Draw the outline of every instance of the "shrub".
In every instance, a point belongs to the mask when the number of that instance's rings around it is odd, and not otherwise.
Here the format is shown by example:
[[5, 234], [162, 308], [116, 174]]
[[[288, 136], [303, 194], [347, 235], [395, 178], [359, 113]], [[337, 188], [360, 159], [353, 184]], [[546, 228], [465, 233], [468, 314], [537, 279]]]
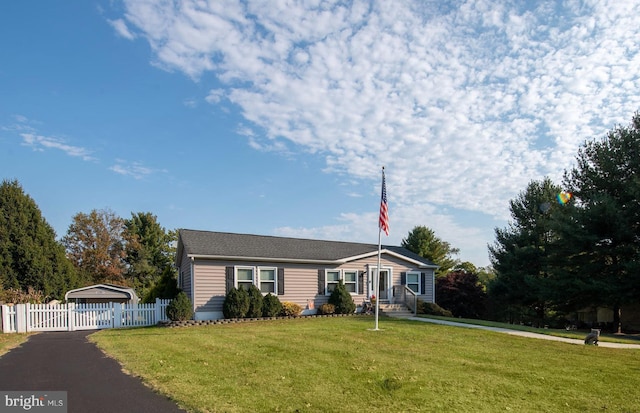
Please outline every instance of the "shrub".
[[328, 301], [329, 304], [333, 304], [335, 307], [335, 313], [340, 314], [350, 314], [355, 313], [356, 305], [350, 293], [346, 289], [342, 280], [340, 281], [331, 294]]
[[191, 319], [193, 315], [193, 310], [192, 305], [190, 300], [184, 292], [180, 292], [169, 304], [166, 309], [166, 314], [168, 318], [172, 321], [185, 321]]
[[280, 315], [285, 316], [298, 316], [300, 315], [302, 311], [302, 307], [299, 305], [295, 303], [291, 302], [283, 302], [282, 304], [282, 308], [280, 312]]
[[251, 285], [248, 291], [249, 302], [249, 306], [245, 317], [250, 318], [255, 318], [262, 317], [263, 296], [261, 292], [255, 285]]
[[262, 317], [275, 317], [281, 312], [282, 308], [282, 304], [277, 296], [268, 293], [263, 299], [262, 308]]
[[246, 290], [242, 288], [238, 289], [234, 287], [227, 294], [223, 303], [223, 314], [225, 318], [241, 318], [245, 317], [249, 309], [249, 296]]
[[419, 301], [418, 306], [418, 314], [434, 315], [448, 317], [453, 317], [451, 311], [444, 309], [435, 303], [431, 303], [427, 302]]
[[17, 304], [23, 304], [27, 303], [34, 304], [40, 304], [45, 302], [47, 298], [41, 290], [35, 290], [33, 287], [29, 286], [27, 292], [17, 288], [12, 288], [5, 290], [0, 289], [0, 300], [8, 303]]
[[323, 315], [327, 315], [336, 313], [335, 312], [335, 306], [332, 304], [327, 303], [320, 305], [318, 309], [318, 314]]

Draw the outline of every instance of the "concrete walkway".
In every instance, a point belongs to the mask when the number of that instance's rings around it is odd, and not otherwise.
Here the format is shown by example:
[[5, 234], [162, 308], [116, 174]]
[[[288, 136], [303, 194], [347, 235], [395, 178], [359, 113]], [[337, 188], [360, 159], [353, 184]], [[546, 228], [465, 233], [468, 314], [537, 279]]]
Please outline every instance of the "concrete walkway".
[[[573, 339], [553, 336], [544, 334], [521, 331], [495, 327], [491, 327], [443, 320], [419, 317], [411, 317], [407, 319], [410, 320], [431, 323], [465, 328], [486, 330], [524, 337], [531, 338], [562, 342], [572, 344], [584, 345], [584, 341], [579, 339]], [[598, 345], [601, 347], [625, 349], [636, 349], [640, 350], [640, 344], [628, 344], [618, 343], [599, 341]]]
[[183, 412], [174, 402], [144, 386], [140, 379], [123, 373], [120, 366], [115, 360], [108, 357], [94, 344], [87, 340], [87, 336], [96, 331], [82, 331], [78, 332], [57, 332], [41, 333], [30, 336], [27, 341], [0, 357], [0, 391], [67, 391], [68, 413], [111, 413], [115, 412], [130, 413], [142, 413], [163, 412], [174, 413]]

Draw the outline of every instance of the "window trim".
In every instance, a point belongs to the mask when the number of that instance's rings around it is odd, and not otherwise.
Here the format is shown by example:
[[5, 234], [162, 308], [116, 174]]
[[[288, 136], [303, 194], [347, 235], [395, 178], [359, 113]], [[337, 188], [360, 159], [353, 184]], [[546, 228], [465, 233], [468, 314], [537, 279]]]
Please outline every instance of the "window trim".
[[331, 294], [328, 288], [330, 284], [336, 284], [336, 281], [329, 281], [328, 273], [338, 273], [338, 284], [341, 280], [345, 286], [346, 285], [345, 278], [345, 273], [353, 273], [355, 276], [354, 281], [350, 281], [349, 283], [354, 284], [355, 292], [348, 292], [352, 295], [359, 295], [358, 280], [359, 272], [355, 269], [328, 269], [324, 268], [324, 286], [325, 296], [330, 296]]
[[[238, 270], [251, 270], [252, 272], [252, 278], [251, 282], [254, 286], [255, 285], [256, 273], [256, 268], [252, 266], [234, 266], [234, 287], [239, 290], [238, 283]], [[242, 283], [246, 283], [249, 281], [243, 280], [242, 279]]]
[[412, 275], [417, 275], [417, 289], [418, 290], [414, 292], [418, 295], [422, 295], [421, 286], [422, 285], [421, 280], [421, 272], [417, 271], [408, 271], [407, 273], [406, 271], [405, 287], [406, 285], [408, 289], [410, 284], [415, 285], [416, 283], [409, 283], [409, 276]]
[[[252, 278], [251, 283], [255, 286], [261, 291], [261, 286], [260, 271], [263, 270], [273, 270], [274, 274], [274, 278], [273, 283], [274, 287], [274, 291], [271, 295], [278, 295], [278, 267], [270, 266], [259, 266], [241, 265], [233, 266], [234, 270], [234, 286], [237, 290], [238, 286], [238, 270], [252, 270]], [[263, 296], [270, 293], [265, 293], [261, 292]], [[249, 281], [243, 281], [243, 283], [247, 283]]]
[[345, 286], [347, 285], [345, 274], [347, 273], [351, 273], [355, 274], [354, 281], [350, 281], [349, 283], [354, 285], [354, 292], [350, 292], [351, 295], [358, 295], [359, 291], [358, 290], [358, 278], [359, 274], [358, 270], [354, 269], [343, 269], [341, 272], [341, 279], [342, 279]]
[[[329, 284], [337, 284], [342, 278], [342, 271], [339, 269], [325, 269], [325, 296], [329, 296], [331, 295], [331, 291], [329, 291], [328, 286], [329, 288]], [[338, 273], [338, 277], [337, 282], [332, 280], [333, 281], [329, 282], [328, 275], [330, 273]]]
[[266, 295], [270, 293], [262, 292], [261, 286], [262, 280], [260, 276], [262, 270], [269, 270], [273, 271], [274, 276], [273, 281], [264, 281], [269, 283], [273, 283], [273, 290], [272, 295], [278, 295], [278, 267], [270, 267], [264, 266], [266, 267], [257, 267], [256, 275], [257, 288], [261, 291], [262, 295]]

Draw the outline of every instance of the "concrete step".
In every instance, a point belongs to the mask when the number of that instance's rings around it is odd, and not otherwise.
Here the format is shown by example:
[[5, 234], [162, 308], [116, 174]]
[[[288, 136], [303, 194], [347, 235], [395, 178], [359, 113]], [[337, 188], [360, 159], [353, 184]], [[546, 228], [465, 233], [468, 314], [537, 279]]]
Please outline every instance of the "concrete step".
[[412, 317], [413, 313], [403, 304], [380, 304], [379, 308], [382, 313], [387, 316], [392, 317], [401, 318], [405, 318]]

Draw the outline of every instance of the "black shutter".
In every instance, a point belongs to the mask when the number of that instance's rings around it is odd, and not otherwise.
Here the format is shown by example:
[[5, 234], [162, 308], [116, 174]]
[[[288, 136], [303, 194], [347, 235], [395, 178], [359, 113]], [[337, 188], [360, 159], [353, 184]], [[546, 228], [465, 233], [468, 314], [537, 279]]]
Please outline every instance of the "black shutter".
[[406, 274], [408, 273], [404, 272], [401, 272], [401, 285], [406, 285]]
[[228, 293], [234, 286], [234, 269], [233, 265], [225, 268], [225, 281], [226, 281], [225, 285], [226, 289], [226, 293]]
[[280, 295], [284, 295], [285, 291], [284, 278], [284, 268], [278, 268], [277, 283], [278, 283], [277, 290], [277, 294]]
[[364, 287], [364, 271], [359, 271], [358, 274], [358, 293], [361, 294], [365, 294]]
[[325, 271], [321, 269], [319, 270], [318, 271], [318, 294], [321, 295], [325, 295]]
[[423, 272], [421, 274], [421, 292], [422, 294], [426, 294], [426, 274], [427, 273]]

